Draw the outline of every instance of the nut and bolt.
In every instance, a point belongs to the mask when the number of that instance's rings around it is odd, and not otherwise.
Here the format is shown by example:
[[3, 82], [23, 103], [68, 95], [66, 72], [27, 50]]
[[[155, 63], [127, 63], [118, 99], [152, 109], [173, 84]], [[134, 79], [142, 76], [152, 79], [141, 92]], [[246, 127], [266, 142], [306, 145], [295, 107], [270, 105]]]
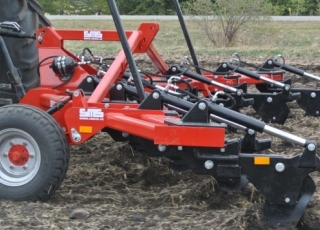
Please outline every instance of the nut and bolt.
[[40, 44], [41, 42], [42, 44], [43, 40], [42, 36], [38, 36], [37, 39]]
[[116, 87], [116, 89], [119, 91], [123, 89], [121, 88], [123, 88], [121, 84], [118, 84]]
[[129, 133], [123, 132], [122, 131], [122, 136], [126, 138], [127, 137], [129, 136]]
[[24, 167], [23, 165], [23, 169], [26, 170], [29, 168], [25, 165]]
[[79, 91], [75, 91], [73, 94], [74, 97], [78, 97], [80, 95]]
[[290, 198], [286, 197], [288, 198], [285, 198], [285, 202], [288, 203], [290, 202]]
[[16, 144], [12, 141], [9, 142], [10, 146], [14, 146]]
[[159, 94], [158, 92], [154, 92], [152, 96], [153, 96], [153, 99], [158, 99], [160, 95]]
[[225, 148], [221, 148], [220, 151], [221, 152], [225, 152]]
[[319, 111], [316, 111], [317, 116], [319, 113]]
[[307, 146], [307, 147], [309, 151], [314, 151], [316, 148], [315, 144], [312, 143]]
[[206, 108], [206, 104], [203, 102], [201, 102], [201, 104], [200, 102], [198, 106], [200, 110], [204, 110]]
[[3, 157], [6, 157], [4, 158], [8, 157], [8, 154], [7, 153], [3, 153]]
[[14, 166], [12, 165], [9, 167], [12, 171], [14, 168]]
[[32, 159], [35, 157], [34, 154], [30, 154], [29, 157]]
[[210, 160], [206, 160], [208, 161], [205, 161], [204, 167], [209, 170], [213, 168], [214, 167], [214, 163]]
[[23, 142], [23, 146], [27, 146], [28, 145], [27, 142]]
[[104, 105], [105, 108], [109, 108], [110, 105], [107, 103], [105, 104]]
[[286, 84], [288, 85], [285, 85], [285, 89], [287, 92], [290, 88], [290, 85]]
[[255, 131], [251, 129], [248, 129], [248, 134], [251, 135], [255, 134]]
[[269, 60], [268, 63], [270, 65], [274, 64], [273, 63], [272, 60]]
[[313, 92], [310, 94], [311, 98], [315, 98], [316, 97], [316, 93], [314, 92]]
[[184, 150], [183, 149], [183, 147], [182, 146], [178, 146], [177, 150], [178, 149], [180, 151]]
[[172, 71], [175, 72], [177, 71], [177, 68], [176, 67], [172, 67]]
[[271, 118], [274, 120], [276, 120], [276, 117]]
[[242, 90], [237, 90], [237, 94], [236, 92], [237, 96], [241, 96], [242, 94]]
[[222, 66], [223, 68], [227, 68], [227, 64], [224, 63]]
[[94, 80], [90, 77], [88, 77], [87, 80], [88, 83], [90, 83]]
[[164, 145], [158, 145], [158, 149], [160, 152], [164, 152], [166, 150], [166, 146]]
[[275, 166], [276, 171], [279, 172], [283, 172], [285, 169], [285, 165], [282, 163], [277, 163]]
[[270, 103], [274, 100], [270, 97], [268, 97], [267, 100], [268, 103]]

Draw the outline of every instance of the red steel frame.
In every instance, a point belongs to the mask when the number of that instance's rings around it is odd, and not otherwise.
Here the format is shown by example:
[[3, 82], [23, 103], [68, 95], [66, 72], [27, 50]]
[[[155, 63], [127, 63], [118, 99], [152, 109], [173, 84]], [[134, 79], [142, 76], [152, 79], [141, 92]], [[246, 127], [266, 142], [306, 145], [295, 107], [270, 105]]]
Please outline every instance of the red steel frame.
[[[42, 63], [40, 70], [40, 78], [41, 86], [37, 88], [29, 90], [20, 103], [35, 106], [43, 110], [47, 110], [55, 104], [69, 97], [64, 93], [67, 89], [73, 91], [72, 100], [68, 103], [60, 110], [52, 115], [58, 122], [64, 130], [70, 144], [78, 144], [82, 143], [106, 127], [114, 129], [151, 140], [157, 145], [195, 146], [202, 147], [224, 147], [225, 139], [225, 130], [224, 126], [209, 127], [168, 125], [165, 121], [167, 119], [180, 121], [179, 116], [167, 116], [163, 110], [140, 110], [137, 103], [106, 103], [102, 102], [108, 97], [109, 90], [126, 69], [127, 63], [123, 50], [122, 49], [91, 96], [85, 96], [82, 90], [75, 89], [88, 75], [97, 73], [97, 71], [89, 65], [77, 66], [71, 80], [67, 84], [56, 89], [51, 88], [61, 84], [62, 80], [49, 68], [51, 61], [49, 60]], [[39, 44], [38, 43], [40, 60], [50, 56], [55, 55], [60, 56], [67, 55], [77, 59], [77, 57], [64, 48], [63, 40], [84, 40], [84, 30], [56, 30], [50, 27], [40, 29], [37, 33]], [[158, 23], [142, 23], [137, 31], [127, 31], [128, 43], [133, 53], [146, 53], [161, 72], [165, 72], [168, 67], [158, 53], [151, 43], [159, 29]], [[102, 35], [101, 41], [120, 41], [116, 31], [99, 31]], [[75, 140], [72, 137], [72, 131], [75, 131], [81, 135], [81, 139]], [[85, 114], [85, 116], [80, 116], [80, 114]]]

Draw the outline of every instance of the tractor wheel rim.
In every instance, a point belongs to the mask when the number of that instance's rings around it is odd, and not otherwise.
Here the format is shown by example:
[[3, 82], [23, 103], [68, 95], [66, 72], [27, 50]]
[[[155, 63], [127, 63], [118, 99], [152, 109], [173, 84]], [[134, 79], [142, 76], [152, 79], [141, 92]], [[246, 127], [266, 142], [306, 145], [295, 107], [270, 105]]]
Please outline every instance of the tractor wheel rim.
[[39, 170], [41, 162], [41, 156], [39, 147], [35, 140], [27, 133], [21, 130], [11, 128], [13, 129], [7, 129], [0, 131], [0, 183], [9, 186], [21, 186], [31, 181], [37, 174]]

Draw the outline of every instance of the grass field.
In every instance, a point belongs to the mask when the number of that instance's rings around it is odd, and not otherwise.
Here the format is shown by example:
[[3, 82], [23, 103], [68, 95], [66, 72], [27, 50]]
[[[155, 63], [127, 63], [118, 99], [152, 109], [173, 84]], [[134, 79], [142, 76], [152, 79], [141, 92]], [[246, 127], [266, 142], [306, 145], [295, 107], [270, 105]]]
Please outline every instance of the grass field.
[[[253, 25], [248, 28], [243, 29], [239, 35], [237, 44], [232, 47], [215, 47], [207, 38], [205, 34], [196, 24], [191, 21], [187, 21], [187, 25], [197, 54], [201, 56], [211, 56], [215, 55], [228, 56], [236, 52], [243, 57], [249, 56], [253, 58], [257, 57], [269, 58], [281, 53], [285, 57], [314, 58], [320, 57], [320, 38], [319, 34], [320, 26], [320, 22], [269, 22], [263, 25]], [[154, 44], [163, 56], [177, 56], [188, 55], [188, 50], [178, 21], [158, 21], [160, 25], [160, 31], [156, 37]], [[109, 20], [103, 21], [82, 21], [78, 20], [74, 21], [70, 20], [61, 21], [57, 20], [52, 22], [55, 28], [66, 29], [96, 29], [103, 30], [115, 29], [113, 21]], [[116, 43], [96, 42], [67, 42], [66, 46], [74, 52], [80, 52], [85, 45], [95, 51], [99, 51], [103, 50], [106, 53], [114, 54], [118, 52], [120, 45]], [[136, 29], [142, 21], [123, 21], [124, 29]]]

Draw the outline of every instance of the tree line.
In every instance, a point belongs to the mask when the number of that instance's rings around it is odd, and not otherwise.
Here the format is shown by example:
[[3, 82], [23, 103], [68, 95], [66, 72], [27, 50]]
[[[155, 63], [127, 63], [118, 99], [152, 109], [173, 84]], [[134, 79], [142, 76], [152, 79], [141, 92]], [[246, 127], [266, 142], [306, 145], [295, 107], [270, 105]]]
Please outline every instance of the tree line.
[[[38, 0], [41, 5], [42, 5], [44, 12], [51, 14], [77, 14], [81, 15], [104, 14], [110, 14], [110, 12], [106, 0]], [[170, 15], [175, 13], [172, 0], [116, 0], [117, 5], [121, 14], [126, 15]], [[272, 15], [320, 15], [320, 0], [263, 0], [272, 7]], [[196, 0], [179, 0], [180, 3], [183, 9], [186, 8]], [[238, 0], [251, 3], [256, 0]], [[211, 0], [212, 3], [215, 3], [215, 0]]]

